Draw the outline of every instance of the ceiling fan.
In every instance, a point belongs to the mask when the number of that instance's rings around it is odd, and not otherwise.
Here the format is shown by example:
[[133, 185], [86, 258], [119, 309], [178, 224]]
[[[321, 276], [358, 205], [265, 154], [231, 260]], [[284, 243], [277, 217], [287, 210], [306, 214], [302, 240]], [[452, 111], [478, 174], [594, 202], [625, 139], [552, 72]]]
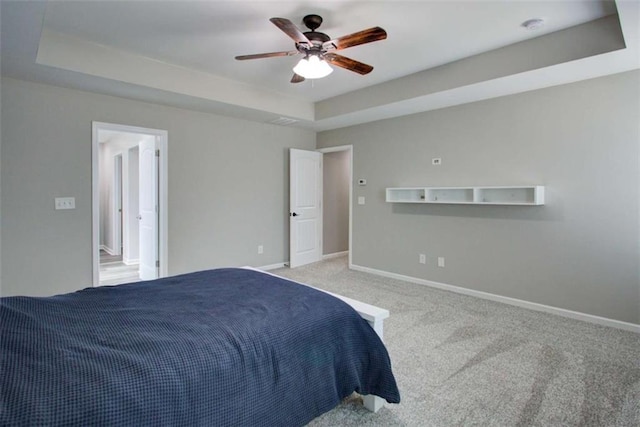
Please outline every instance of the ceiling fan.
[[269, 20], [295, 41], [295, 50], [256, 54], [236, 56], [236, 60], [244, 60], [296, 55], [300, 54], [305, 55], [294, 68], [294, 74], [290, 83], [300, 83], [304, 80], [325, 77], [334, 70], [327, 64], [331, 64], [363, 75], [370, 73], [373, 69], [373, 66], [340, 55], [333, 52], [359, 45], [386, 39], [388, 34], [381, 27], [375, 27], [364, 30], [335, 39], [331, 39], [328, 35], [316, 31], [323, 21], [322, 17], [312, 14], [304, 17], [303, 22], [310, 31], [302, 32], [288, 19], [274, 17]]

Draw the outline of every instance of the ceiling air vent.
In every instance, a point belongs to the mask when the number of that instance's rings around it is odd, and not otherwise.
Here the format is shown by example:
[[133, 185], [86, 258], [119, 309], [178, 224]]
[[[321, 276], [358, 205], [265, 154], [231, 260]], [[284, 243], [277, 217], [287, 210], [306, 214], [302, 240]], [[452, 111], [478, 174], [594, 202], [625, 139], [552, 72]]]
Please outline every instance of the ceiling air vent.
[[271, 124], [279, 125], [283, 126], [287, 126], [292, 124], [298, 122], [298, 120], [290, 118], [285, 117], [281, 117], [268, 122]]

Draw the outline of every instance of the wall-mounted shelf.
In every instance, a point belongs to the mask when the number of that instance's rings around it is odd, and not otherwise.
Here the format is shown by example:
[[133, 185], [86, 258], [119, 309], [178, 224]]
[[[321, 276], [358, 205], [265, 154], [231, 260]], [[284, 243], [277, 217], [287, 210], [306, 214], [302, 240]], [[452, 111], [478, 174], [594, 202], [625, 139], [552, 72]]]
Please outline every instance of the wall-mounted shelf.
[[494, 187], [425, 187], [403, 188], [386, 188], [386, 202], [395, 203], [412, 203], [457, 204], [504, 205], [544, 205], [544, 186], [498, 186]]

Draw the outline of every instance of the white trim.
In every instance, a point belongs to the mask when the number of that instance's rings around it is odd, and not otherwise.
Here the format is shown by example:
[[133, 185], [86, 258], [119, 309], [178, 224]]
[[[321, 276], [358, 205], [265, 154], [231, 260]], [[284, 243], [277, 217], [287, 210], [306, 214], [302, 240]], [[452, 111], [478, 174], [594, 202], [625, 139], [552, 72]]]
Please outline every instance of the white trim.
[[159, 277], [165, 277], [169, 275], [168, 270], [168, 188], [168, 131], [163, 130], [157, 135], [157, 148], [160, 154], [159, 163], [159, 204], [160, 208], [159, 219], [159, 259], [160, 263], [159, 272]]
[[111, 210], [111, 225], [110, 229], [111, 233], [111, 239], [115, 248], [113, 255], [123, 255], [122, 251], [123, 243], [122, 237], [123, 229], [122, 213], [124, 196], [122, 190], [124, 186], [123, 177], [123, 172], [124, 160], [122, 152], [119, 152], [112, 155], [112, 165], [113, 169], [112, 173]]
[[[123, 210], [122, 233], [123, 261], [126, 265], [127, 260], [133, 260], [138, 263], [137, 254], [133, 254], [137, 257], [132, 259], [132, 241], [134, 240], [139, 244], [139, 232], [133, 233], [132, 219], [139, 210], [139, 205], [131, 205], [131, 199], [132, 193], [138, 195], [139, 191], [139, 184], [136, 188], [132, 188], [132, 182], [135, 181], [138, 185], [138, 174], [132, 175], [132, 151], [139, 152], [139, 147], [140, 141], [135, 145], [124, 149], [122, 153], [123, 155], [123, 172], [122, 176], [123, 184], [122, 204]], [[139, 168], [139, 162], [135, 162], [135, 166], [136, 172]], [[135, 223], [139, 222], [136, 218]]]
[[109, 254], [110, 255], [116, 255], [113, 250], [105, 245], [100, 245], [99, 250], [103, 250]]
[[123, 264], [127, 265], [128, 266], [135, 265], [139, 265], [139, 259], [124, 259], [123, 257]]
[[99, 286], [99, 168], [99, 148], [98, 131], [103, 130], [150, 135], [156, 136], [157, 148], [160, 152], [159, 173], [159, 248], [159, 277], [166, 277], [168, 273], [168, 132], [164, 130], [92, 121], [92, 236], [93, 286]]
[[326, 260], [341, 257], [348, 254], [350, 252], [348, 251], [341, 251], [343, 252], [338, 252], [330, 254], [324, 255], [322, 257], [323, 260]]
[[442, 283], [427, 280], [357, 265], [350, 265], [350, 269], [389, 278], [401, 280], [408, 282], [475, 297], [507, 304], [537, 311], [553, 314], [564, 317], [633, 332], [640, 333], [640, 325], [569, 310], [513, 298], [498, 295]]
[[248, 267], [246, 268], [258, 269], [256, 270], [267, 271], [272, 270], [280, 268], [284, 268], [289, 263], [281, 262], [283, 263], [279, 263], [258, 267]]
[[349, 203], [349, 227], [348, 256], [348, 265], [350, 269], [352, 265], [352, 245], [353, 215], [352, 216], [353, 205], [353, 145], [342, 145], [340, 146], [336, 146], [317, 149], [318, 152], [325, 153], [343, 151], [348, 151], [349, 155]]

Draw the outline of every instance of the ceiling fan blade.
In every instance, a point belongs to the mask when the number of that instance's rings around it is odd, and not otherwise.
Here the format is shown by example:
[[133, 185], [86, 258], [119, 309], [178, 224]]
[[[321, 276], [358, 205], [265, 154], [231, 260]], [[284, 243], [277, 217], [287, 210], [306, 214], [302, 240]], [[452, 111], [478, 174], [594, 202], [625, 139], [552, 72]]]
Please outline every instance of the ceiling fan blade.
[[340, 67], [357, 73], [363, 75], [370, 73], [374, 67], [370, 65], [348, 58], [344, 56], [333, 53], [326, 53], [324, 56], [325, 60], [332, 64]]
[[275, 57], [290, 56], [296, 55], [300, 52], [297, 51], [283, 51], [279, 52], [276, 52], [256, 54], [244, 55], [236, 56], [235, 59], [238, 60], [244, 60], [255, 59]]
[[340, 50], [359, 45], [377, 41], [387, 39], [387, 34], [385, 30], [379, 27], [374, 27], [328, 41], [323, 44], [323, 48], [327, 50], [333, 50], [331, 49]]
[[289, 19], [275, 17], [270, 19], [271, 22], [279, 28], [298, 44], [303, 43], [308, 45], [312, 45], [309, 40]]
[[305, 78], [295, 73], [294, 74], [291, 80], [291, 83], [299, 83], [304, 81], [305, 79]]

